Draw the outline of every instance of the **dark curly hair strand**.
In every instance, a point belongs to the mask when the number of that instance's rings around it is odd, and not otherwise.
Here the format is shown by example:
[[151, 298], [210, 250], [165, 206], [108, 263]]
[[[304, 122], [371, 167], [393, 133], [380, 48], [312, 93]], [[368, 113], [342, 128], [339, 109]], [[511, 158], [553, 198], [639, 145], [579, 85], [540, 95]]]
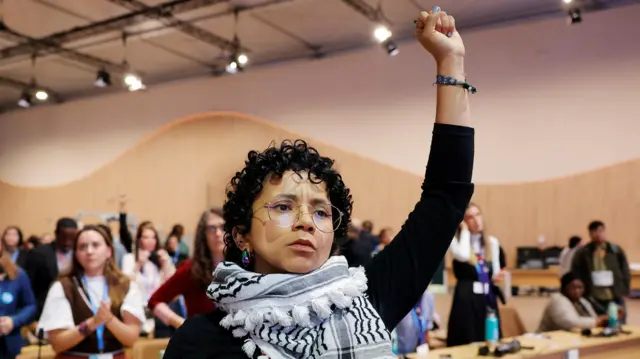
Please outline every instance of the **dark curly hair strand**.
[[[308, 179], [313, 183], [325, 183], [328, 197], [332, 205], [342, 212], [342, 219], [339, 226], [334, 230], [334, 242], [330, 253], [334, 253], [337, 248], [346, 238], [348, 228], [350, 224], [353, 204], [350, 191], [345, 185], [340, 174], [333, 168], [334, 162], [331, 158], [321, 156], [315, 148], [310, 146], [303, 140], [284, 140], [279, 147], [272, 145], [262, 152], [250, 151], [243, 169], [235, 174], [226, 190], [227, 199], [223, 206], [224, 220], [224, 239], [226, 247], [225, 254], [225, 260], [241, 265], [241, 251], [235, 242], [232, 234], [235, 227], [240, 235], [250, 232], [253, 213], [253, 203], [263, 189], [263, 184], [268, 175], [282, 176], [284, 172], [291, 170], [298, 174], [302, 172], [308, 172]], [[340, 213], [332, 213], [337, 217]]]

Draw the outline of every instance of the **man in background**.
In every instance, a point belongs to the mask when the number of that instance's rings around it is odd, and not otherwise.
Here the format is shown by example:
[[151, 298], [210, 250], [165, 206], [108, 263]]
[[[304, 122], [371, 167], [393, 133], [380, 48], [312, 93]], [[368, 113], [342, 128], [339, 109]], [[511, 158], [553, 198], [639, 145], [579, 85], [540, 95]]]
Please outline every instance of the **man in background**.
[[43, 308], [50, 286], [59, 276], [68, 272], [71, 268], [73, 256], [73, 243], [78, 230], [78, 224], [74, 219], [65, 217], [58, 220], [56, 225], [53, 242], [42, 245], [30, 251], [24, 268], [30, 279], [32, 288], [36, 299], [38, 309], [37, 316], [39, 317]]
[[[591, 242], [577, 251], [572, 262], [572, 271], [578, 275], [585, 287], [585, 296], [594, 304], [594, 308], [598, 314], [606, 313], [609, 303], [613, 302], [624, 308], [624, 298], [630, 294], [630, 271], [625, 253], [619, 246], [607, 240], [605, 224], [601, 221], [594, 221], [589, 224], [588, 229]], [[621, 323], [625, 322], [625, 318], [621, 318]]]

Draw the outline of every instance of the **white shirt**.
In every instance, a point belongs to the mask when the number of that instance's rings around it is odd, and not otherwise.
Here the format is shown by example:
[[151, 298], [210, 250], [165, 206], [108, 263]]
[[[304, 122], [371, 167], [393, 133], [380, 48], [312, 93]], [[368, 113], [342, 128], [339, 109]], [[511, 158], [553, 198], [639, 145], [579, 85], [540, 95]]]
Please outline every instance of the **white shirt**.
[[475, 234], [471, 234], [470, 237], [470, 241], [473, 252], [477, 255], [483, 255], [484, 253], [482, 245], [481, 240], [482, 235], [479, 233]]
[[[45, 333], [53, 330], [74, 328], [76, 326], [74, 320], [71, 306], [65, 295], [62, 284], [57, 280], [50, 289], [47, 295], [42, 313], [38, 323], [38, 328], [43, 330]], [[123, 303], [120, 309], [121, 313], [127, 312], [139, 319], [141, 324], [146, 320], [145, 315], [145, 306], [139, 291], [137, 287], [134, 283], [130, 283], [129, 289], [124, 298]], [[97, 302], [102, 301], [105, 287], [105, 279], [102, 275], [95, 277], [87, 277], [87, 288], [92, 301]]]
[[576, 252], [580, 247], [576, 246], [577, 247], [571, 248], [571, 249], [567, 247], [563, 249], [560, 255], [559, 262], [559, 276], [561, 277], [565, 274], [571, 271], [572, 264], [573, 258]]

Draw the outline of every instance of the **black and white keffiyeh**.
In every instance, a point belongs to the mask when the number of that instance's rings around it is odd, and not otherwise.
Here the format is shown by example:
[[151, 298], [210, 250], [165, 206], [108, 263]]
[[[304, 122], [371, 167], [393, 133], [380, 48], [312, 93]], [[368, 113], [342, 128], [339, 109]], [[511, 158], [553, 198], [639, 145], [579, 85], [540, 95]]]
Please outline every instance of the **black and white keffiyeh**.
[[250, 272], [231, 262], [222, 262], [214, 270], [212, 283], [207, 290], [207, 294], [227, 314], [219, 324], [232, 332], [234, 337], [246, 338], [242, 349], [251, 358], [257, 349], [271, 359], [311, 358], [388, 359], [393, 358], [390, 333], [366, 296], [367, 279], [363, 268], [348, 268], [345, 257], [333, 256], [318, 269], [306, 274], [272, 274], [266, 275]]

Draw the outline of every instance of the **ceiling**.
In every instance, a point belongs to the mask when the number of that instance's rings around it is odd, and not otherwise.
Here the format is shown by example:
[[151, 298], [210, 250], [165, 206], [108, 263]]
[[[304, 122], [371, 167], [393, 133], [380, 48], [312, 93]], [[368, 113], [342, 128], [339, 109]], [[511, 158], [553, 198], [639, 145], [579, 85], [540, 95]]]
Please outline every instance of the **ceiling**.
[[[35, 78], [38, 89], [46, 89], [50, 96], [46, 102], [33, 101], [37, 105], [49, 105], [80, 97], [127, 90], [121, 83], [123, 76], [132, 70], [139, 74], [147, 86], [188, 77], [222, 75], [231, 54], [242, 52], [250, 58], [245, 71], [264, 64], [303, 58], [311, 60], [345, 50], [366, 46], [378, 46], [373, 40], [372, 31], [378, 23], [386, 23], [393, 32], [395, 41], [412, 33], [414, 19], [420, 10], [438, 5], [455, 16], [460, 27], [471, 28], [540, 17], [566, 14], [566, 4], [559, 0], [265, 0], [3, 0], [0, 8], [4, 25], [0, 30], [0, 107], [4, 110], [15, 109], [18, 99]], [[633, 2], [629, 0], [572, 0], [583, 5], [583, 11], [601, 9]], [[107, 88], [94, 87], [97, 70], [108, 70], [113, 86]], [[240, 43], [233, 42], [235, 33]]]

